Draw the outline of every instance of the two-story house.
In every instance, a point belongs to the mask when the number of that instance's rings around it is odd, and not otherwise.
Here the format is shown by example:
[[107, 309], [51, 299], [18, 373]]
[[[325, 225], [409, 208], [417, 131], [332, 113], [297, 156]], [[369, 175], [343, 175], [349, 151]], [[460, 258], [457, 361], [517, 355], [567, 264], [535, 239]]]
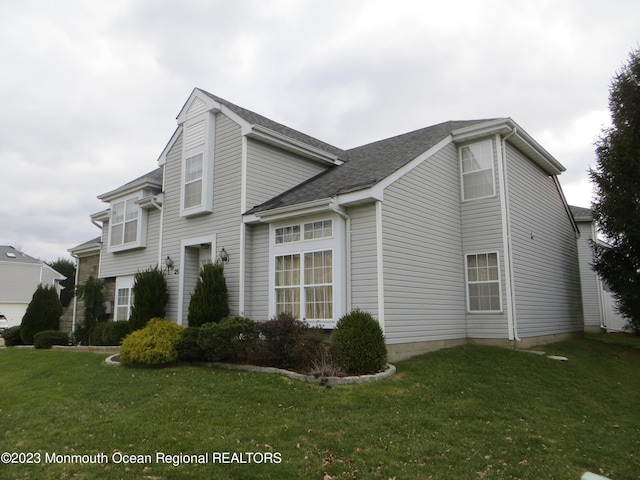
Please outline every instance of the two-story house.
[[356, 307], [369, 312], [381, 323], [392, 359], [403, 358], [439, 347], [469, 342], [526, 345], [560, 338], [583, 330], [582, 307], [575, 224], [556, 178], [565, 168], [510, 118], [463, 121], [451, 121], [348, 150], [327, 144], [196, 88], [177, 115], [178, 127], [159, 157], [157, 169], [99, 197], [108, 207], [90, 218], [103, 226], [99, 254], [99, 276], [113, 285], [114, 320], [128, 319], [134, 273], [157, 265], [165, 270], [170, 294], [167, 316], [185, 325], [190, 298], [203, 262], [223, 260], [232, 313], [261, 321], [287, 311], [311, 324], [332, 328], [340, 317]]

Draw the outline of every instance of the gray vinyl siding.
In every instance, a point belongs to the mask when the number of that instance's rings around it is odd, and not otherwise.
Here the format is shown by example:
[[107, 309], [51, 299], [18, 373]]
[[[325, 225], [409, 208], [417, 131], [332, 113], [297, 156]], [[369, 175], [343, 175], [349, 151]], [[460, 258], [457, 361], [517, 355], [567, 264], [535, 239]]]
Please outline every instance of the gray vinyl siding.
[[248, 159], [247, 164], [247, 210], [258, 205], [320, 173], [326, 169], [323, 165], [249, 138], [247, 142]]
[[383, 231], [385, 330], [387, 342], [391, 344], [461, 338], [465, 338], [465, 298], [462, 242], [461, 236], [459, 171], [455, 146], [449, 145], [385, 189], [382, 207]]
[[581, 286], [582, 301], [584, 317], [584, 325], [591, 327], [599, 327], [602, 321], [601, 317], [600, 290], [598, 282], [597, 275], [590, 266], [593, 261], [593, 256], [590, 241], [595, 240], [593, 237], [592, 224], [588, 222], [579, 222], [580, 237], [578, 239], [578, 250]]
[[245, 288], [245, 315], [256, 321], [264, 321], [268, 320], [269, 270], [269, 225], [265, 224], [247, 226], [246, 237], [246, 265]]
[[[58, 277], [46, 266], [36, 263], [20, 263], [0, 262], [0, 302], [5, 303], [29, 303], [39, 284], [47, 286], [51, 286], [55, 284], [54, 279]], [[0, 312], [8, 314], [0, 309]]]
[[[182, 136], [179, 137], [167, 155], [165, 185], [163, 247], [162, 257], [171, 256], [176, 269], [184, 268], [180, 264], [182, 240], [213, 235], [217, 237], [212, 256], [214, 260], [223, 246], [229, 254], [231, 259], [225, 267], [225, 276], [229, 293], [229, 303], [232, 316], [238, 314], [240, 240], [241, 208], [241, 186], [242, 144], [239, 126], [224, 115], [218, 113], [216, 117], [215, 138], [213, 202], [213, 212], [189, 218], [180, 217], [182, 149]], [[177, 320], [178, 310], [177, 302], [180, 277], [184, 277], [184, 301], [187, 307], [197, 276], [192, 267], [179, 275], [167, 275], [170, 292], [170, 301], [168, 307], [168, 316]], [[186, 323], [188, 308], [183, 307], [183, 323]], [[188, 262], [189, 255], [185, 255], [185, 261]]]
[[358, 308], [369, 313], [378, 318], [377, 256], [376, 241], [376, 218], [375, 203], [348, 208], [347, 214], [351, 217], [351, 304], [352, 309]]
[[518, 332], [520, 338], [564, 333], [582, 330], [583, 326], [576, 234], [554, 179], [512, 147], [507, 147], [508, 190], [510, 195], [510, 213], [515, 291], [515, 304]]
[[158, 209], [153, 208], [147, 211], [146, 242], [147, 247], [113, 253], [108, 252], [109, 244], [109, 222], [104, 222], [101, 251], [101, 257], [100, 274], [101, 278], [107, 278], [127, 275], [131, 275], [157, 265], [158, 261], [158, 251], [160, 220], [161, 214]]
[[[497, 252], [499, 257], [502, 307], [502, 312], [467, 312], [466, 318], [467, 334], [468, 338], [508, 338], [508, 320], [506, 310], [506, 292], [504, 260], [503, 235], [499, 176], [495, 142], [492, 140], [494, 157], [494, 172], [495, 196], [484, 198], [461, 201], [461, 207], [463, 254], [461, 258], [462, 266], [466, 269], [466, 255]], [[466, 285], [465, 286], [464, 298], [465, 302], [465, 311], [468, 307]]]

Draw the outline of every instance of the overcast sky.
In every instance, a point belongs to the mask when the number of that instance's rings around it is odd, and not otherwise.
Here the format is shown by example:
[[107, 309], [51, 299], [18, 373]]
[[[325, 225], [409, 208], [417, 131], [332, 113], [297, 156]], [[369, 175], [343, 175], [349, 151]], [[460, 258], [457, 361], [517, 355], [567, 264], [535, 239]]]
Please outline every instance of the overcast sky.
[[106, 1], [24, 0], [0, 2], [0, 240], [44, 261], [70, 257], [66, 250], [100, 234], [88, 216], [107, 207], [95, 197], [157, 167], [156, 160], [176, 127], [175, 118], [194, 86], [344, 149], [445, 121], [510, 116], [568, 169], [559, 178], [570, 204], [589, 207], [591, 190], [586, 171], [595, 164], [594, 141], [609, 120], [608, 93], [611, 80], [640, 41], [640, 4], [637, 0], [600, 2], [588, 0], [483, 1], [237, 0], [110, 0]]

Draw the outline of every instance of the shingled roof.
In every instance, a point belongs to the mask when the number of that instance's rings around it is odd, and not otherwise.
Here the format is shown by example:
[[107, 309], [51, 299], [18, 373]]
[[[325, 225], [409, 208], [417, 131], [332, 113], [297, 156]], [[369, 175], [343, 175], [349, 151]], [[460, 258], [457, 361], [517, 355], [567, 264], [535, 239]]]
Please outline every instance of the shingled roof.
[[458, 129], [485, 122], [489, 120], [471, 120], [467, 121], [450, 121], [368, 144], [345, 151], [343, 158], [346, 163], [329, 169], [258, 206], [254, 206], [248, 213], [253, 214], [272, 209], [304, 203], [364, 189], [372, 186], [393, 173], [432, 147]]

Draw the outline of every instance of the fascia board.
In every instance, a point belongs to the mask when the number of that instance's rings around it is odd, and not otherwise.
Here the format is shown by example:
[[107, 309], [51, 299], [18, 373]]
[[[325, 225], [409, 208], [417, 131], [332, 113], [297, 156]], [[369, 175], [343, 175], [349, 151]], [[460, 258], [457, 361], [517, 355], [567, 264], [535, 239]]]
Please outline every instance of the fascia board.
[[91, 220], [98, 222], [103, 221], [101, 222], [108, 221], [110, 218], [110, 208], [90, 215]]
[[194, 89], [184, 104], [177, 117], [176, 118], [178, 124], [181, 125], [185, 122], [186, 118], [187, 107], [196, 97], [203, 101], [206, 105], [206, 110], [215, 113], [222, 111], [222, 105], [206, 94], [198, 88], [194, 88]]
[[166, 164], [167, 156], [169, 152], [173, 147], [183, 130], [183, 126], [179, 125], [175, 130], [173, 134], [163, 150], [160, 155], [157, 161], [159, 166], [162, 166]]
[[457, 143], [469, 142], [481, 138], [498, 134], [503, 136], [507, 136], [515, 131], [515, 134], [509, 137], [507, 141], [516, 147], [529, 157], [549, 175], [558, 175], [567, 169], [559, 162], [511, 118], [505, 118], [486, 122], [456, 130], [452, 132], [453, 141]]
[[322, 199], [313, 201], [269, 210], [262, 212], [257, 212], [255, 215], [262, 223], [270, 223], [275, 221], [309, 215], [332, 210], [332, 198], [324, 198]]
[[340, 165], [345, 162], [340, 160], [337, 156], [326, 152], [320, 149], [311, 146], [262, 126], [255, 124], [251, 126], [251, 131], [246, 134], [250, 137], [257, 139], [269, 144], [277, 146], [284, 149], [298, 154], [321, 163], [331, 165]]
[[128, 195], [142, 190], [146, 188], [155, 189], [161, 189], [162, 185], [161, 182], [152, 181], [146, 178], [143, 178], [136, 182], [123, 186], [99, 196], [97, 198], [105, 202], [109, 202], [114, 199]]
[[88, 256], [94, 254], [100, 253], [101, 243], [95, 243], [85, 245], [81, 248], [73, 248], [66, 250], [71, 254], [76, 257], [83, 257]]

